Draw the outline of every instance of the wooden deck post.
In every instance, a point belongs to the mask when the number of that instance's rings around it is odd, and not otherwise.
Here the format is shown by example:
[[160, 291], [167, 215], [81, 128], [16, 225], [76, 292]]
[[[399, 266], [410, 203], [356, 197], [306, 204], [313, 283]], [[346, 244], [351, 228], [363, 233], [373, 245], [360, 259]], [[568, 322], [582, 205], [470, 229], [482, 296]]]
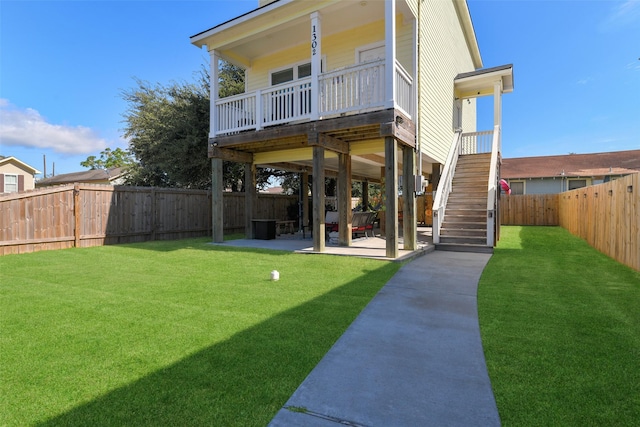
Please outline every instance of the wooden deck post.
[[309, 199], [308, 188], [309, 172], [303, 172], [302, 175], [301, 185], [302, 195], [302, 223], [304, 232], [308, 231], [309, 221]]
[[245, 183], [244, 187], [245, 191], [245, 235], [249, 240], [254, 238], [252, 230], [252, 223], [255, 214], [257, 197], [256, 192], [256, 168], [254, 164], [250, 163], [244, 163], [244, 177]]
[[351, 246], [352, 236], [352, 221], [351, 198], [352, 191], [351, 172], [351, 155], [339, 153], [338, 190], [339, 244], [342, 246]]
[[417, 228], [415, 188], [415, 153], [412, 147], [406, 146], [402, 146], [403, 158], [403, 232], [404, 250], [417, 250]]
[[324, 162], [324, 148], [317, 146], [313, 146], [313, 181], [312, 185], [313, 221], [313, 246], [315, 252], [324, 252], [325, 248], [325, 194], [324, 183], [325, 179]]
[[218, 158], [212, 158], [211, 162], [212, 168], [212, 234], [213, 242], [220, 243], [224, 241], [223, 214], [224, 210], [223, 195], [224, 184], [223, 183], [223, 160]]
[[398, 193], [397, 189], [398, 185], [397, 163], [397, 141], [392, 137], [385, 137], [385, 197], [386, 215], [385, 219], [386, 247], [386, 256], [389, 258], [398, 258]]

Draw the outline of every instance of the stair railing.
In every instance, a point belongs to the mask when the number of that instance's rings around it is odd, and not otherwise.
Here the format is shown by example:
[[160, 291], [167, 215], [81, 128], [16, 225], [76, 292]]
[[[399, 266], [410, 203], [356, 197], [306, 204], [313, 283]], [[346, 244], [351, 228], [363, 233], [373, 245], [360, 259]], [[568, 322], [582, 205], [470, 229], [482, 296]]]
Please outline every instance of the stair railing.
[[[492, 247], [496, 244], [496, 239], [497, 221], [499, 220], [497, 217], [497, 195], [499, 172], [498, 172], [500, 157], [500, 145], [501, 134], [500, 126], [496, 125], [494, 129], [491, 153], [491, 159], [488, 182], [487, 205], [487, 228], [487, 246]], [[435, 241], [435, 231], [434, 233], [434, 243]]]
[[453, 178], [461, 148], [461, 131], [456, 131], [454, 135], [452, 144], [435, 194], [432, 211], [433, 213], [433, 221], [432, 232], [434, 244], [440, 244], [440, 233], [445, 214], [445, 210], [449, 195], [452, 189], [452, 184]]

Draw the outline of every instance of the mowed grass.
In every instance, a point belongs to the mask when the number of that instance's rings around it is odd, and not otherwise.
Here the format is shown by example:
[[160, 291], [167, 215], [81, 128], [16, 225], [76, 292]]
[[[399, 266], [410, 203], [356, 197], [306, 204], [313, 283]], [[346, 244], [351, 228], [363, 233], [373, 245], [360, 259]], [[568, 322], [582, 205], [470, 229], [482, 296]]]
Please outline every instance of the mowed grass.
[[[207, 238], [43, 252], [0, 257], [0, 426], [38, 425], [137, 426], [182, 425], [265, 426], [373, 296], [399, 268], [398, 264], [357, 258], [299, 254], [213, 246]], [[271, 270], [280, 271], [280, 281], [269, 281]]]
[[500, 241], [480, 280], [479, 287], [479, 311], [482, 336], [489, 372], [502, 422], [506, 426], [637, 426], [640, 422], [640, 273], [618, 263], [590, 247], [587, 243], [558, 227], [503, 227]]

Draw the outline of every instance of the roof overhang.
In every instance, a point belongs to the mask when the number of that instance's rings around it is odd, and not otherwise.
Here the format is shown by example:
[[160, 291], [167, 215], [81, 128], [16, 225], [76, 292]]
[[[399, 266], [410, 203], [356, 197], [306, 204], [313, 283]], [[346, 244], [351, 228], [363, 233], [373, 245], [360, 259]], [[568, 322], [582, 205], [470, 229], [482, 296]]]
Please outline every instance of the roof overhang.
[[455, 0], [454, 3], [458, 17], [461, 23], [466, 43], [473, 61], [474, 68], [478, 69], [482, 67], [483, 65], [479, 48], [467, 2], [466, 0]]
[[495, 84], [500, 82], [501, 88], [501, 93], [508, 93], [512, 92], [514, 88], [513, 69], [513, 64], [509, 64], [501, 66], [477, 70], [472, 72], [460, 74], [454, 78], [455, 90], [455, 96], [460, 99], [467, 98], [474, 98], [484, 96], [492, 96], [495, 92]]
[[[242, 67], [250, 67], [254, 59], [272, 53], [276, 50], [280, 51], [310, 42], [310, 15], [314, 12], [320, 12], [322, 18], [322, 33], [323, 37], [338, 33], [370, 23], [383, 21], [385, 17], [384, 1], [357, 1], [323, 0], [309, 1], [277, 0], [191, 37], [190, 42], [197, 47], [206, 47], [209, 52], [214, 51], [222, 58]], [[397, 12], [407, 19], [414, 19], [411, 10], [405, 1], [398, 1]], [[353, 16], [359, 16], [355, 21]]]
[[12, 156], [10, 156], [2, 159], [0, 159], [0, 165], [5, 164], [13, 163], [21, 168], [26, 171], [31, 171], [31, 174], [35, 175], [40, 173], [40, 171]]

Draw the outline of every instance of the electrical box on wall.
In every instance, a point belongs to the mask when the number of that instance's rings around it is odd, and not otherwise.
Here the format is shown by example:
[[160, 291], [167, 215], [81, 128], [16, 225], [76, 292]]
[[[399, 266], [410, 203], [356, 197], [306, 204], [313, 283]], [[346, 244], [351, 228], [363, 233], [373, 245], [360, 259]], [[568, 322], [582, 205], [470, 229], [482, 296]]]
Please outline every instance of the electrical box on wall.
[[420, 175], [416, 175], [415, 178], [415, 184], [416, 194], [419, 195], [423, 194], [425, 190], [428, 185], [428, 181], [424, 176]]

